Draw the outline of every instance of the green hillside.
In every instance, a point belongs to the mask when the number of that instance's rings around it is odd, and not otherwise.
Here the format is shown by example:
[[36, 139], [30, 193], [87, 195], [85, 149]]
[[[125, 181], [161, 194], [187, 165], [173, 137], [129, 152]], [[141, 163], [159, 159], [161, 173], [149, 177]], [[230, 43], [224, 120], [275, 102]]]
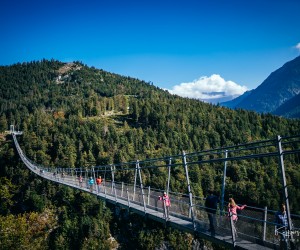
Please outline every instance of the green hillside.
[[[0, 179], [4, 191], [0, 191], [0, 230], [19, 222], [21, 230], [4, 238], [7, 248], [25, 244], [29, 250], [33, 245], [38, 249], [109, 249], [119, 243], [124, 249], [152, 249], [166, 240], [171, 248], [192, 245], [192, 237], [176, 231], [164, 228], [154, 223], [144, 222], [134, 216], [116, 217], [104, 203], [87, 194], [47, 182], [32, 175], [20, 161], [14, 149], [10, 136], [4, 133], [12, 123], [25, 134], [18, 140], [26, 155], [36, 163], [48, 166], [79, 167], [108, 164], [178, 154], [183, 151], [192, 152], [264, 139], [273, 138], [277, 135], [291, 135], [300, 134], [300, 120], [291, 120], [266, 114], [262, 114], [241, 110], [234, 110], [172, 95], [167, 92], [141, 80], [115, 74], [89, 67], [79, 62], [67, 63], [43, 60], [38, 62], [33, 62], [0, 67], [0, 131], [2, 135], [0, 139]], [[234, 163], [228, 167], [227, 193], [235, 196], [240, 203], [277, 208], [281, 202], [281, 193], [273, 192], [280, 189], [281, 185], [277, 161], [272, 159], [252, 162]], [[213, 166], [206, 165], [201, 168], [190, 169], [193, 193], [201, 197], [206, 196], [209, 189], [220, 190], [220, 182], [221, 176], [218, 165]], [[287, 165], [287, 178], [292, 191], [291, 208], [295, 213], [300, 211], [300, 184], [299, 158], [290, 156]], [[184, 183], [184, 169], [178, 168], [172, 175], [171, 190], [187, 193]], [[166, 179], [165, 173], [157, 172], [152, 180], [154, 186], [164, 187]], [[110, 236], [116, 238], [117, 242], [111, 240]]]

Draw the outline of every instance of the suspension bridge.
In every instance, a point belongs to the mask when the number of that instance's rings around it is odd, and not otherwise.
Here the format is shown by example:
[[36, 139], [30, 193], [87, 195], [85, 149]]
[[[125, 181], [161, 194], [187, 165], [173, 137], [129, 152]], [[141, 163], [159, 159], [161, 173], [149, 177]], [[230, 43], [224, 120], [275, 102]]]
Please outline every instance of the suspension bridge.
[[[290, 213], [288, 190], [285, 176], [284, 155], [300, 154], [300, 136], [282, 137], [278, 136], [274, 139], [209, 150], [188, 154], [184, 152], [180, 155], [123, 163], [113, 164], [105, 166], [76, 168], [46, 167], [33, 162], [25, 155], [20, 146], [16, 136], [23, 133], [15, 130], [12, 124], [10, 130], [15, 146], [22, 161], [33, 173], [45, 179], [90, 193], [118, 207], [159, 222], [182, 231], [191, 233], [212, 242], [229, 248], [244, 249], [300, 249], [300, 216]], [[234, 234], [232, 217], [226, 210], [227, 204], [224, 200], [226, 182], [227, 162], [234, 161], [260, 159], [266, 157], [277, 157], [282, 181], [282, 191], [286, 208], [288, 225], [283, 238], [279, 236], [275, 230], [275, 215], [277, 211], [272, 210], [266, 207], [261, 208], [248, 206], [239, 217], [237, 225], [238, 235]], [[215, 163], [223, 164], [223, 178], [221, 196], [219, 208], [216, 212], [216, 219], [217, 225], [215, 235], [208, 231], [209, 225], [208, 215], [205, 205], [205, 198], [193, 196], [189, 174], [189, 168], [203, 164], [212, 164]], [[144, 185], [146, 170], [166, 168], [167, 172], [167, 183], [165, 189], [159, 189]], [[187, 193], [172, 192], [170, 188], [171, 168], [182, 167], [185, 173]], [[164, 203], [158, 199], [165, 190], [171, 199], [170, 215], [168, 219], [164, 215]], [[96, 184], [90, 185], [89, 181], [90, 177], [95, 181], [97, 176], [101, 176], [103, 180], [100, 186]]]

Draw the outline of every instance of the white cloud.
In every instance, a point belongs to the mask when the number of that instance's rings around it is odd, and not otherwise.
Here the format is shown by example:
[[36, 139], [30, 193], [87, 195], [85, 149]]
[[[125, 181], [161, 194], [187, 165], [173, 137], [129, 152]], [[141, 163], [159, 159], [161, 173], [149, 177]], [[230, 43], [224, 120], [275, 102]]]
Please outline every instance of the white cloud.
[[300, 51], [300, 43], [299, 43], [294, 47]]
[[176, 85], [170, 90], [168, 90], [171, 94], [175, 94], [183, 97], [187, 97], [191, 98], [200, 99], [207, 102], [211, 102], [215, 103], [223, 101], [230, 100], [242, 94], [248, 90], [246, 86], [242, 86], [232, 81], [225, 81], [220, 75], [214, 74], [209, 77], [203, 76], [191, 82], [183, 83]]

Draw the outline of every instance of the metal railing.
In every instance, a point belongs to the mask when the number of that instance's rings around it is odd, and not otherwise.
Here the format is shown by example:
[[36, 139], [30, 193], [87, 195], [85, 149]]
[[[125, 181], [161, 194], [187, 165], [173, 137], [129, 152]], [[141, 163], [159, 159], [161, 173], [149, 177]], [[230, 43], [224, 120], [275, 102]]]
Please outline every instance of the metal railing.
[[[145, 213], [150, 210], [154, 210], [163, 213], [163, 203], [157, 198], [162, 194], [164, 190], [153, 188], [149, 186], [145, 187], [142, 184], [142, 179], [139, 171], [144, 168], [155, 168], [181, 166], [185, 163], [189, 165], [193, 165], [210, 161], [214, 162], [218, 161], [225, 162], [238, 159], [244, 157], [243, 159], [250, 157], [273, 156], [279, 155], [274, 144], [277, 140], [268, 140], [261, 142], [245, 144], [238, 148], [235, 146], [225, 148], [227, 153], [225, 158], [224, 148], [215, 150], [209, 150], [201, 152], [135, 162], [122, 163], [106, 166], [92, 167], [91, 169], [79, 168], [51, 168], [38, 165], [27, 158], [20, 147], [16, 138], [16, 133], [12, 133], [16, 148], [22, 160], [28, 168], [36, 174], [49, 180], [89, 192], [104, 198], [109, 199], [117, 203], [121, 201], [125, 202], [129, 208], [133, 203], [145, 208]], [[276, 211], [270, 209], [266, 207], [262, 208], [247, 206], [238, 216], [238, 221], [236, 225], [239, 237], [248, 241], [272, 247], [279, 246], [280, 240], [274, 229], [276, 225], [275, 220]], [[171, 200], [170, 214], [174, 217], [182, 218], [194, 224], [194, 229], [200, 232], [206, 233], [209, 227], [208, 214], [206, 210], [204, 197], [196, 197], [191, 195], [169, 191], [169, 187], [167, 187], [168, 193]], [[231, 217], [225, 209], [228, 205], [223, 201], [216, 212], [216, 218], [217, 224], [216, 231], [216, 235], [226, 240], [230, 239], [235, 246], [236, 238], [232, 232], [232, 226]], [[292, 225], [291, 229], [287, 230], [289, 235], [288, 239], [293, 241], [297, 246], [300, 242], [300, 215], [290, 214]], [[285, 154], [299, 153], [299, 141], [300, 136], [296, 137], [287, 137], [282, 139], [291, 139], [285, 142], [281, 144], [286, 147]], [[117, 171], [135, 171], [130, 176], [134, 179], [134, 183], [128, 183], [115, 180], [114, 176]], [[90, 186], [88, 181], [91, 176], [94, 180], [99, 174], [104, 178], [100, 186], [94, 185]], [[83, 180], [82, 185], [78, 178], [82, 174]], [[262, 147], [259, 143], [263, 143]], [[188, 163], [185, 159], [189, 159]]]

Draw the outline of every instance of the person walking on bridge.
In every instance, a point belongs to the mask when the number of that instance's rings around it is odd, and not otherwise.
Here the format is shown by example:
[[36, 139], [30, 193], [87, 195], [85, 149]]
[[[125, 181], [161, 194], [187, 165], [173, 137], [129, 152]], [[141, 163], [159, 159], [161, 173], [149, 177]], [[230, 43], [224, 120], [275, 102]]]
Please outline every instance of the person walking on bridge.
[[94, 180], [92, 177], [90, 177], [89, 182], [90, 192], [93, 192]]
[[81, 187], [82, 187], [83, 182], [83, 178], [81, 174], [78, 178], [80, 188]]
[[285, 204], [281, 204], [281, 208], [280, 211], [276, 212], [275, 217], [275, 224], [276, 222], [275, 229], [275, 236], [280, 236], [280, 249], [286, 249], [288, 236], [287, 230], [288, 226], [288, 222], [287, 217], [286, 208]]
[[209, 189], [209, 194], [205, 201], [206, 213], [207, 211], [210, 226], [209, 231], [210, 231], [212, 236], [215, 236], [216, 221], [216, 217], [217, 207], [219, 202], [219, 198], [216, 196], [214, 191], [210, 190]]
[[238, 219], [237, 212], [237, 210], [242, 210], [248, 205], [239, 206], [236, 204], [233, 198], [231, 198], [229, 199], [228, 208], [228, 216], [230, 216], [232, 220], [232, 223], [233, 231], [235, 235], [236, 238], [237, 236], [236, 223]]
[[101, 190], [102, 177], [100, 176], [99, 175], [97, 179], [96, 177], [97, 191], [99, 194]]
[[163, 203], [163, 207], [164, 217], [166, 219], [170, 219], [169, 216], [169, 211], [171, 204], [170, 199], [166, 192], [165, 193], [164, 191], [163, 196], [159, 196], [159, 201], [160, 199]]

